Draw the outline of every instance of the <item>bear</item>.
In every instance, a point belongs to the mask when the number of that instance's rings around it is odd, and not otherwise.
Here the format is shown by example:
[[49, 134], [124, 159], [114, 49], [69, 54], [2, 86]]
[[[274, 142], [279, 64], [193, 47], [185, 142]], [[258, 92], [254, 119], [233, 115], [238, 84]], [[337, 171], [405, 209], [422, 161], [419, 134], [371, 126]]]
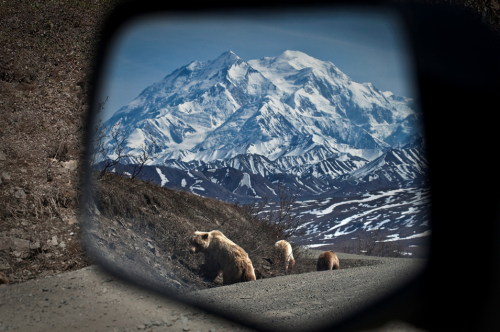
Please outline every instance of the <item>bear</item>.
[[190, 252], [193, 254], [201, 252], [205, 253], [204, 276], [213, 281], [222, 271], [223, 285], [228, 285], [241, 282], [256, 280], [255, 272], [251, 261], [247, 253], [239, 246], [230, 240], [221, 232], [217, 230], [207, 232], [196, 231], [190, 240]]
[[294, 267], [295, 263], [292, 250], [290, 243], [284, 240], [280, 240], [275, 243], [274, 248], [274, 252], [273, 263], [275, 264], [280, 263], [284, 265], [285, 270], [285, 274], [287, 274], [289, 269], [291, 269]]
[[319, 257], [317, 263], [317, 271], [333, 270], [337, 270], [340, 268], [339, 261], [339, 260], [335, 252], [331, 251], [324, 251]]

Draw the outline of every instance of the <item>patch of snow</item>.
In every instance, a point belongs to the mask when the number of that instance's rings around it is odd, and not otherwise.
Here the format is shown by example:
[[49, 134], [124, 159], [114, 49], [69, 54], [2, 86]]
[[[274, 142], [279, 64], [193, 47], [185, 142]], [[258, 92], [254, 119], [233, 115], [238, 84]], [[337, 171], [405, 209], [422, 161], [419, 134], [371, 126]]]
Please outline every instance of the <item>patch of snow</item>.
[[165, 184], [169, 182], [167, 178], [161, 171], [159, 168], [156, 168], [156, 170], [159, 176], [160, 176], [161, 182], [161, 183], [162, 188]]

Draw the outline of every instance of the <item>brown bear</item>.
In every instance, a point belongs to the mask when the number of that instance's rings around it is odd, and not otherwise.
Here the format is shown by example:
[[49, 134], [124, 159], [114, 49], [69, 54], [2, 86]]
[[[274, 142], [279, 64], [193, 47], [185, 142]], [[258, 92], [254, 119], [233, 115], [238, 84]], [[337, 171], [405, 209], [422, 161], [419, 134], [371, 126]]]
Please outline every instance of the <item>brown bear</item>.
[[290, 243], [284, 240], [280, 240], [275, 243], [274, 248], [274, 252], [273, 263], [275, 264], [279, 263], [280, 265], [283, 264], [285, 269], [285, 273], [287, 273], [288, 269], [292, 269], [294, 267], [295, 263], [292, 250]]
[[335, 252], [331, 251], [324, 251], [319, 257], [317, 263], [317, 271], [333, 270], [334, 268], [335, 270], [339, 269], [339, 260]]
[[256, 280], [254, 269], [251, 261], [248, 255], [242, 248], [231, 241], [221, 232], [217, 230], [209, 232], [204, 232], [196, 231], [190, 241], [190, 252], [193, 253], [203, 252], [205, 254], [204, 275], [212, 281], [222, 272], [223, 284], [228, 285], [240, 282]]

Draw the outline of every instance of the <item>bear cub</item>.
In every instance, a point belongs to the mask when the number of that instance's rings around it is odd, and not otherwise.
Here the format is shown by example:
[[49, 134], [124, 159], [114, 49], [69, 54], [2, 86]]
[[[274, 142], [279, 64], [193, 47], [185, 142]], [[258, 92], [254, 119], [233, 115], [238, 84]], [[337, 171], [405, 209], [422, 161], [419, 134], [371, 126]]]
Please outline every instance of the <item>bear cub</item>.
[[339, 260], [335, 252], [331, 251], [324, 251], [319, 257], [317, 263], [317, 271], [333, 270], [337, 270], [340, 268], [339, 264]]
[[241, 282], [256, 280], [254, 269], [251, 261], [247, 253], [239, 246], [230, 240], [221, 232], [217, 230], [207, 232], [196, 231], [190, 241], [190, 252], [193, 253], [203, 252], [205, 254], [204, 275], [212, 281], [222, 272], [223, 284], [228, 285]]
[[276, 242], [274, 246], [273, 263], [276, 264], [284, 265], [285, 270], [285, 274], [287, 274], [289, 270], [293, 268], [295, 264], [295, 260], [294, 260], [292, 248], [290, 243], [284, 240], [281, 240]]

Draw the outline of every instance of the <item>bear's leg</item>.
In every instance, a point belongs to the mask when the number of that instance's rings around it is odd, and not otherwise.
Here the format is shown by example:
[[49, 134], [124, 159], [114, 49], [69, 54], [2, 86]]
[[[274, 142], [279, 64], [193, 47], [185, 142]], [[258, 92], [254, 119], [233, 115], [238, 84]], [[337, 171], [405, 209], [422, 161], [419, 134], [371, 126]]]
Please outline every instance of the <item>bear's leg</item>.
[[223, 271], [223, 285], [230, 285], [236, 283], [252, 280], [248, 273], [247, 269], [248, 269], [246, 262], [237, 262], [232, 266], [227, 266]]
[[217, 278], [221, 271], [216, 267], [215, 267], [212, 265], [205, 263], [204, 265], [203, 263], [200, 269], [202, 274], [204, 278], [210, 281], [214, 281]]
[[236, 264], [235, 266], [231, 266], [231, 267], [228, 266], [223, 269], [223, 285], [230, 285], [241, 281], [241, 271], [238, 265], [240, 264]]

